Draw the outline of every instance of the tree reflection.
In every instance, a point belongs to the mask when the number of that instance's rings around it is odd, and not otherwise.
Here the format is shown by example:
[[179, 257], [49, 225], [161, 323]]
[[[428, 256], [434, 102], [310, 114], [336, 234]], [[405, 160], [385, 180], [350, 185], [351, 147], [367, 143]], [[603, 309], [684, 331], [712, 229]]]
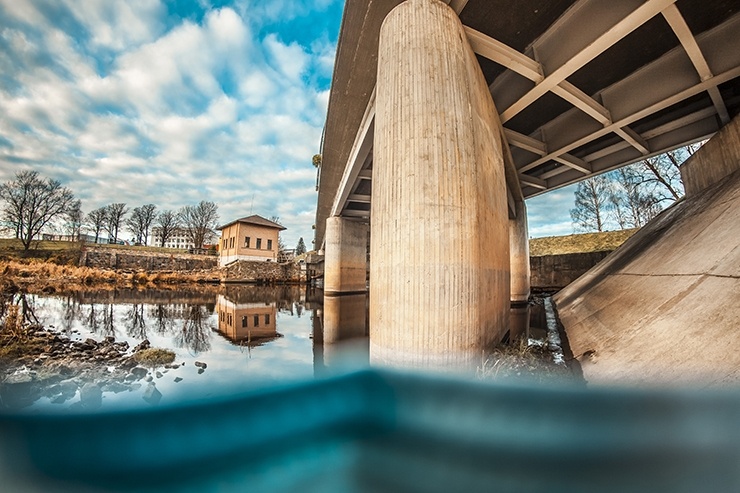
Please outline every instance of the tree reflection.
[[186, 347], [192, 352], [196, 354], [202, 352], [209, 351], [211, 347], [210, 336], [210, 329], [205, 323], [209, 315], [207, 308], [202, 305], [191, 305], [184, 320], [182, 330], [178, 332], [175, 338], [175, 344], [180, 348]]
[[102, 328], [102, 335], [107, 336], [115, 336], [115, 329], [114, 308], [114, 304], [107, 304], [103, 311], [103, 316], [101, 330]]
[[146, 320], [144, 314], [144, 304], [131, 304], [131, 307], [124, 316], [124, 322], [127, 334], [131, 337], [141, 340], [143, 340], [147, 338]]
[[100, 319], [101, 314], [97, 310], [98, 305], [94, 303], [90, 303], [88, 312], [86, 317], [82, 319], [82, 324], [90, 330], [93, 334], [97, 334], [100, 329], [101, 320]]
[[174, 322], [175, 315], [173, 306], [171, 305], [158, 304], [149, 311], [149, 317], [154, 320], [154, 330], [157, 334], [162, 335], [174, 331], [175, 321]]
[[75, 320], [81, 318], [82, 312], [82, 307], [77, 299], [71, 296], [66, 296], [62, 301], [61, 325], [60, 329], [67, 334], [70, 335]]

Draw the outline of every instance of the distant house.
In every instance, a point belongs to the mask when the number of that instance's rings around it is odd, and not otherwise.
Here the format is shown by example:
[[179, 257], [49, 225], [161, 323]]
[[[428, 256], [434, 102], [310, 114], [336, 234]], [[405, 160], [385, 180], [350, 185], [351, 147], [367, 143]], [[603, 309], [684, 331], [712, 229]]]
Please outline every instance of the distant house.
[[252, 215], [231, 222], [217, 228], [221, 233], [221, 239], [219, 251], [219, 264], [223, 266], [238, 260], [265, 261], [278, 261], [278, 233], [286, 228], [281, 225], [257, 215]]
[[[189, 250], [194, 248], [194, 245], [190, 237], [187, 229], [183, 228], [176, 228], [168, 237], [164, 245], [165, 248], [181, 249], [185, 249]], [[151, 246], [161, 246], [162, 229], [158, 227], [154, 227], [152, 230], [152, 234], [149, 241]]]

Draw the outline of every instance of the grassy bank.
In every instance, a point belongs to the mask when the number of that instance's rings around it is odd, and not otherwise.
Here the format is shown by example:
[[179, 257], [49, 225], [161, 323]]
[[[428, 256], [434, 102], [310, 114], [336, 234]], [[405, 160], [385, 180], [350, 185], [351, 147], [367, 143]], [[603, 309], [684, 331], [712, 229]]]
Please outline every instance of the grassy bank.
[[181, 272], [127, 272], [76, 266], [77, 265], [60, 265], [52, 262], [39, 260], [14, 261], [0, 261], [0, 290], [5, 291], [16, 289], [32, 289], [36, 291], [51, 292], [63, 289], [72, 289], [76, 287], [107, 286], [161, 287], [174, 286], [184, 283], [197, 283], [219, 281], [218, 274], [211, 271]]
[[529, 240], [530, 256], [560, 255], [574, 253], [584, 253], [602, 251], [613, 251], [637, 231], [637, 229], [629, 229], [627, 230], [578, 234], [538, 238], [534, 238]]

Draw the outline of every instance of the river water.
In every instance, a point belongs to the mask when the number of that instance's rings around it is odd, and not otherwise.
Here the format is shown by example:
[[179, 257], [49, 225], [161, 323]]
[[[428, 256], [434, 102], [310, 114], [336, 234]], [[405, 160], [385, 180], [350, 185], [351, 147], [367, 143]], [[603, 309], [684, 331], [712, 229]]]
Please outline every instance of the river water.
[[[172, 349], [176, 355], [174, 364], [167, 368], [149, 368], [145, 377], [110, 383], [91, 382], [95, 387], [94, 400], [86, 399], [84, 378], [68, 378], [68, 382], [20, 386], [0, 385], [0, 408], [46, 412], [117, 407], [130, 408], [201, 400], [248, 390], [362, 367], [368, 365], [367, 297], [363, 295], [342, 298], [342, 306], [323, 306], [323, 292], [304, 287], [270, 287], [230, 285], [185, 291], [124, 289], [45, 295], [25, 295], [24, 301], [40, 324], [76, 341], [84, 341], [89, 338], [99, 341], [112, 337], [118, 342], [128, 342], [130, 349], [147, 339], [153, 347]], [[542, 314], [518, 311], [512, 311], [512, 320], [522, 319], [531, 335], [544, 337], [544, 332], [529, 325], [541, 326]], [[32, 367], [19, 370], [33, 374], [38, 369]]]

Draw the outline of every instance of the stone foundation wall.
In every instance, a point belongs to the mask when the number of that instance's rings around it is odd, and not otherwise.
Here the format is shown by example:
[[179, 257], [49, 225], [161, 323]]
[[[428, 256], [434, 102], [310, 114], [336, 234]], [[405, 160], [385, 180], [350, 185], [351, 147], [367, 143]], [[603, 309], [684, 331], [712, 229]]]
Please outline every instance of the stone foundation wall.
[[254, 261], [238, 261], [222, 269], [222, 282], [249, 282], [278, 283], [291, 282], [300, 283], [305, 282], [305, 272], [297, 265], [291, 263], [283, 264], [279, 264], [274, 262]]
[[579, 253], [530, 257], [531, 277], [531, 289], [550, 290], [563, 288], [585, 273], [608, 255], [611, 251], [599, 251], [601, 252]]
[[166, 254], [147, 252], [133, 252], [129, 250], [120, 250], [109, 248], [91, 248], [87, 247], [81, 254], [79, 265], [89, 267], [122, 270], [144, 270], [149, 272], [162, 271], [190, 271], [214, 269], [217, 265], [219, 259], [215, 256], [207, 256], [183, 254]]

